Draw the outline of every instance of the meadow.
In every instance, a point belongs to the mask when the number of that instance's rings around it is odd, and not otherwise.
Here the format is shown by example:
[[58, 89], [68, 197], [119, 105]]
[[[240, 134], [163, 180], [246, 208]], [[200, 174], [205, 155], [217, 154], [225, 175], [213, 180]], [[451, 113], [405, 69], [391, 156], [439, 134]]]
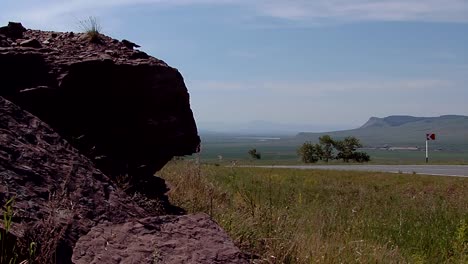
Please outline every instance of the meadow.
[[171, 190], [169, 194], [171, 202], [191, 212], [204, 212], [212, 216], [229, 234], [240, 248], [249, 255], [252, 263], [468, 263], [468, 178], [361, 172], [349, 172], [279, 169], [247, 168], [197, 164], [190, 160], [170, 162], [158, 175], [169, 181]]
[[[264, 165], [279, 164], [284, 165], [301, 164], [297, 154], [297, 150], [304, 141], [299, 140], [292, 136], [270, 135], [270, 138], [280, 138], [278, 139], [270, 139], [259, 136], [243, 137], [239, 135], [202, 135], [202, 149], [201, 156], [204, 161], [223, 164], [228, 164], [233, 161], [244, 162], [250, 162], [248, 152], [250, 149], [255, 148], [261, 153], [262, 159], [255, 162]], [[424, 148], [420, 146], [422, 150], [413, 151], [411, 150], [392, 150], [367, 149], [361, 150], [368, 153], [371, 158], [370, 164], [425, 164], [425, 153]], [[460, 145], [460, 149], [454, 149], [452, 145], [431, 142], [430, 149], [430, 164], [468, 164], [468, 146]], [[340, 164], [340, 161], [333, 161], [334, 164]]]

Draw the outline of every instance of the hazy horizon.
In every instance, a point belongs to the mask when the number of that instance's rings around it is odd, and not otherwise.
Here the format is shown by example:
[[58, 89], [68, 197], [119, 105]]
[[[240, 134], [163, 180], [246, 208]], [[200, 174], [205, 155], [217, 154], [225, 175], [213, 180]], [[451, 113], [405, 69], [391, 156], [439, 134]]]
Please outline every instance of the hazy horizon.
[[234, 123], [226, 123], [221, 121], [215, 122], [197, 122], [198, 129], [202, 134], [211, 132], [226, 133], [249, 134], [287, 134], [292, 135], [301, 132], [324, 132], [342, 130], [357, 128], [339, 124], [335, 125], [310, 124], [290, 123], [278, 123], [259, 120], [248, 120], [244, 122]]
[[0, 13], [0, 25], [6, 25], [8, 21], [21, 21], [26, 28], [63, 31], [79, 31], [79, 21], [92, 16], [97, 17], [105, 34], [118, 39], [128, 39], [141, 45], [143, 50], [153, 56], [162, 59], [182, 73], [190, 93], [193, 112], [200, 125], [220, 122], [232, 126], [257, 120], [281, 124], [305, 125], [322, 130], [347, 129], [360, 126], [372, 116], [383, 117], [393, 115], [436, 116], [451, 114], [468, 115], [468, 109], [466, 105], [468, 76], [468, 0], [432, 0], [428, 1], [406, 0], [369, 1], [365, 0], [270, 1], [222, 0], [105, 0], [98, 1], [78, 0], [64, 2], [57, 0], [7, 0], [2, 2]]
[[[366, 124], [372, 118], [385, 118], [390, 116], [380, 117], [370, 116], [367, 120], [357, 126], [350, 124], [344, 124], [326, 125], [314, 123], [315, 124], [287, 123], [278, 123], [261, 120], [252, 120], [239, 123], [227, 123], [222, 121], [212, 122], [197, 122], [198, 129], [202, 133], [209, 133], [213, 132], [222, 133], [245, 134], [273, 134], [294, 135], [300, 132], [314, 132], [318, 133], [327, 132], [332, 132], [356, 129]], [[461, 116], [456, 114], [448, 114], [450, 115], [434, 116], [416, 116], [420, 118], [435, 118], [445, 116]]]

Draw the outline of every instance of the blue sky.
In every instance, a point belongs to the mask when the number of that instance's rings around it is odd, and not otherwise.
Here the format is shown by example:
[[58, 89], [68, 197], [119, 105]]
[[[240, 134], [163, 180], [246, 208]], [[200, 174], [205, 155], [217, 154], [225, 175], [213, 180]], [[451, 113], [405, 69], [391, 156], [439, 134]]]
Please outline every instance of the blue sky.
[[362, 124], [371, 116], [381, 117], [398, 114], [421, 116], [435, 116], [447, 114], [468, 114], [468, 0], [282, 0], [82, 0], [1, 0], [0, 25], [12, 20], [20, 21], [28, 28], [65, 31], [79, 31], [79, 21], [91, 16], [98, 17], [105, 34], [121, 39], [129, 39], [141, 45], [141, 49], [179, 69], [184, 77], [191, 96], [192, 109], [199, 124], [208, 128], [222, 124], [236, 124], [257, 120], [291, 124], [307, 124], [317, 130], [340, 129], [356, 127]]

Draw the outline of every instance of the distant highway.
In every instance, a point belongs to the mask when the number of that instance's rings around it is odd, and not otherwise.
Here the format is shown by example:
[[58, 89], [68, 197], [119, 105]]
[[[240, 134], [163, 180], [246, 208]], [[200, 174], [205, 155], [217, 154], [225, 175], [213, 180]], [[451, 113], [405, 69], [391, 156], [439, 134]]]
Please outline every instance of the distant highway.
[[276, 165], [272, 166], [256, 166], [254, 167], [275, 168], [307, 169], [337, 170], [364, 171], [386, 172], [395, 173], [404, 173], [411, 174], [414, 172], [418, 174], [444, 176], [468, 177], [468, 165]]

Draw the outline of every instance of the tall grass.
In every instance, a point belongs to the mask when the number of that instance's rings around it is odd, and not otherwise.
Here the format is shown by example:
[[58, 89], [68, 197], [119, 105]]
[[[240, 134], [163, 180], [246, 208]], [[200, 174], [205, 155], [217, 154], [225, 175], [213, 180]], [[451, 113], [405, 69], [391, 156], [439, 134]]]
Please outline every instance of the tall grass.
[[15, 215], [14, 206], [15, 200], [13, 196], [4, 203], [2, 210], [2, 221], [0, 221], [0, 264], [16, 264], [19, 259], [25, 259], [19, 263], [22, 264], [32, 264], [35, 257], [37, 246], [36, 242], [31, 242], [27, 250], [27, 255], [21, 254], [22, 249], [16, 238], [12, 233], [13, 222], [13, 218]]
[[171, 184], [170, 198], [172, 202], [192, 212], [205, 212], [211, 215], [231, 236], [240, 248], [249, 253], [254, 263], [442, 263], [466, 263], [468, 252], [468, 179], [457, 178], [358, 172], [310, 171], [299, 170], [226, 167], [205, 165], [200, 167], [194, 163], [178, 161], [168, 164], [159, 174]]
[[79, 22], [80, 29], [85, 33], [91, 43], [99, 43], [101, 40], [101, 32], [102, 28], [101, 25], [96, 17], [89, 16], [88, 19], [80, 21]]
[[0, 264], [15, 264], [18, 258], [18, 255], [16, 251], [16, 242], [13, 236], [10, 235], [12, 224], [12, 219], [14, 214], [13, 210], [14, 198], [10, 198], [5, 204], [2, 209], [2, 221], [1, 223], [3, 228], [0, 228]]

